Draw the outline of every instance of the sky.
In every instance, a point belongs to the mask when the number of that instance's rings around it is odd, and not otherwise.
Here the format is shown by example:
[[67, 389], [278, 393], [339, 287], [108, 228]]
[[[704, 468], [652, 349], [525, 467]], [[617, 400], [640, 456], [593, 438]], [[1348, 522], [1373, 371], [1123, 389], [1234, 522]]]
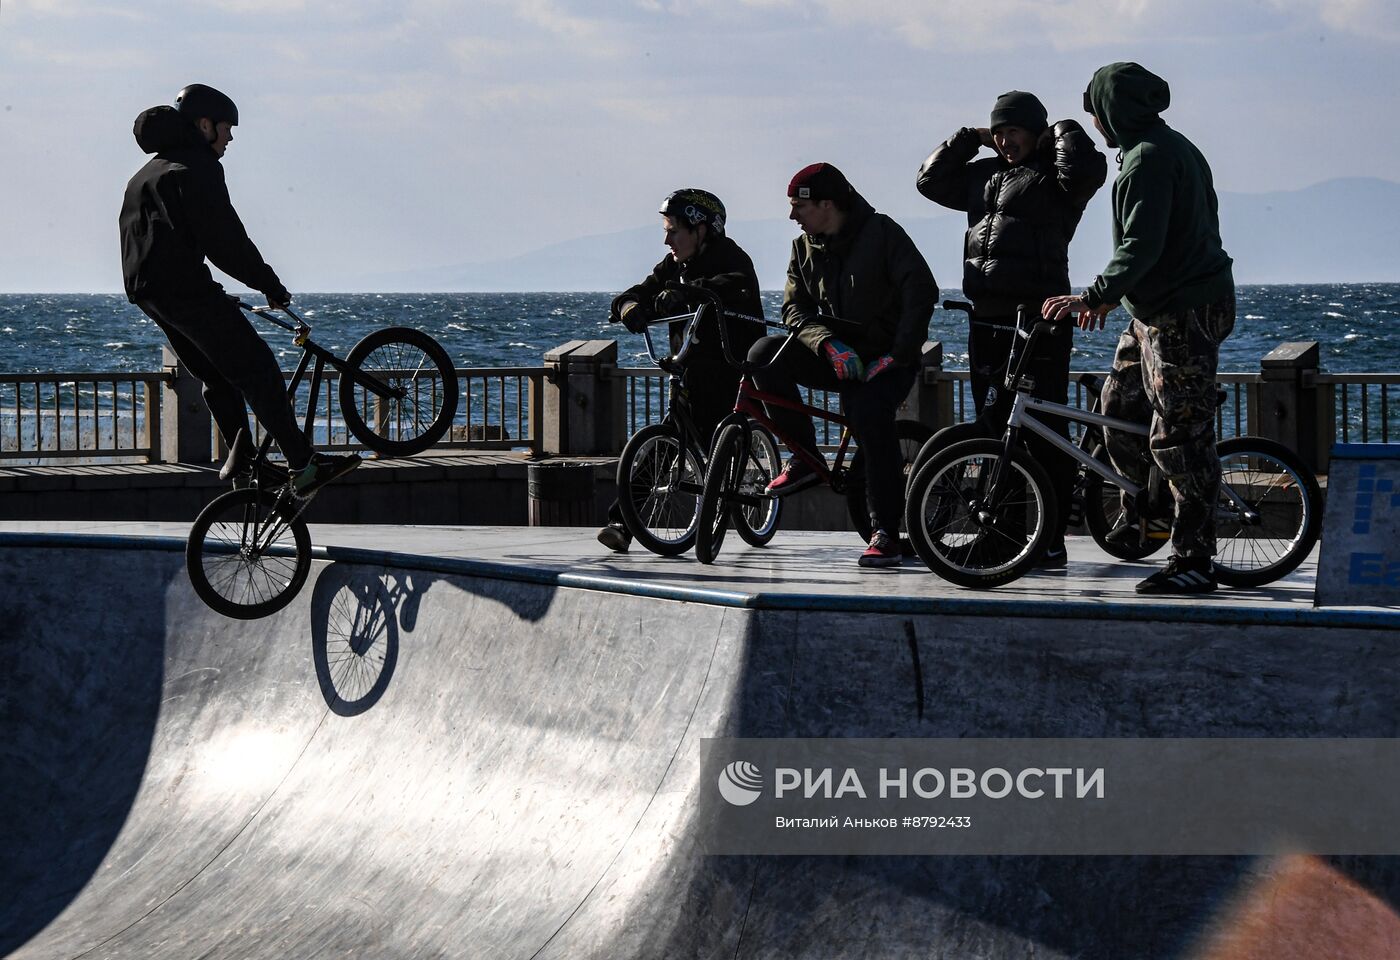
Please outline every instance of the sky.
[[984, 125], [996, 95], [1013, 88], [1035, 91], [1055, 118], [1081, 116], [1081, 93], [1095, 68], [1113, 60], [1136, 60], [1169, 80], [1174, 101], [1165, 118], [1202, 148], [1223, 192], [1289, 191], [1341, 176], [1400, 180], [1400, 4], [1392, 0], [651, 0], [138, 0], [0, 0], [0, 292], [115, 291], [121, 286], [116, 219], [125, 182], [145, 161], [130, 132], [135, 116], [193, 81], [216, 86], [237, 100], [241, 120], [223, 163], [235, 204], [257, 245], [292, 290], [354, 290], [357, 276], [508, 258], [564, 240], [652, 224], [661, 198], [676, 186], [704, 186], [723, 197], [732, 221], [783, 218], [791, 173], [811, 161], [834, 162], [876, 207], [900, 219], [941, 213], [913, 190], [917, 167], [932, 148], [962, 125]]

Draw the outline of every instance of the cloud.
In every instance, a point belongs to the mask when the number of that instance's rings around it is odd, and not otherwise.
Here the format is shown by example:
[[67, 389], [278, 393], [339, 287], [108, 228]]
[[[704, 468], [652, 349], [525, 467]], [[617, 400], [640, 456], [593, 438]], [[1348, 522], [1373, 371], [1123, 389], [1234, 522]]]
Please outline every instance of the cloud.
[[1272, 7], [1283, 12], [1299, 14], [1315, 18], [1328, 28], [1345, 33], [1393, 42], [1400, 40], [1400, 7], [1392, 0], [1269, 0]]
[[541, 27], [554, 34], [571, 39], [590, 41], [598, 39], [603, 35], [599, 25], [593, 21], [566, 13], [553, 0], [517, 0], [516, 5], [517, 15], [526, 22]]
[[[1300, 20], [1312, 20], [1334, 30], [1390, 41], [1400, 36], [1400, 5], [1393, 0], [1266, 0], [1253, 6], [1224, 4], [1216, 0], [937, 0], [883, 0], [879, 4], [863, 0], [814, 0], [802, 7], [789, 0], [697, 0], [681, 10], [670, 4], [663, 8], [672, 15], [704, 13], [718, 20], [729, 16], [790, 18], [794, 10], [805, 23], [822, 22], [850, 31], [874, 30], [916, 49], [940, 51], [1042, 47], [1065, 51], [1124, 44], [1237, 40], [1242, 35], [1273, 33], [1297, 27]], [[649, 10], [660, 4], [646, 0]]]
[[204, 0], [203, 5], [234, 15], [296, 15], [304, 12], [307, 7], [307, 0]]
[[48, 70], [59, 68], [79, 68], [85, 74], [99, 73], [107, 71], [130, 71], [142, 69], [147, 63], [147, 57], [139, 50], [118, 48], [107, 50], [80, 48], [68, 48], [55, 44], [41, 44], [27, 37], [10, 37], [4, 45], [7, 58], [16, 63], [22, 63]]
[[32, 19], [63, 19], [67, 20], [105, 18], [136, 22], [150, 21], [149, 12], [88, 0], [28, 0], [17, 9], [7, 8], [5, 15], [8, 20], [17, 16]]
[[948, 0], [934, 5], [925, 0], [887, 0], [876, 7], [859, 0], [817, 0], [817, 5], [834, 22], [845, 27], [873, 26], [891, 32], [914, 48], [936, 50], [1048, 46], [1061, 51], [1150, 40], [1187, 39], [1226, 35], [1239, 27], [1237, 18], [1225, 21], [1215, 0], [1178, 0], [1172, 3], [1154, 3], [1147, 0]]

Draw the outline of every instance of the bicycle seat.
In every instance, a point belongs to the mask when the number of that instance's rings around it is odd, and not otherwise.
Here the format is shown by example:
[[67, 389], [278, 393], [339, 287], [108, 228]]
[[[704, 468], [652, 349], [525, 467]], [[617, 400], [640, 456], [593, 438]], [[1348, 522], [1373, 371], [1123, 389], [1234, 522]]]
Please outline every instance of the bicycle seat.
[[1104, 377], [1093, 373], [1082, 373], [1078, 379], [1078, 383], [1083, 386], [1090, 395], [1097, 398], [1101, 393], [1106, 381]]

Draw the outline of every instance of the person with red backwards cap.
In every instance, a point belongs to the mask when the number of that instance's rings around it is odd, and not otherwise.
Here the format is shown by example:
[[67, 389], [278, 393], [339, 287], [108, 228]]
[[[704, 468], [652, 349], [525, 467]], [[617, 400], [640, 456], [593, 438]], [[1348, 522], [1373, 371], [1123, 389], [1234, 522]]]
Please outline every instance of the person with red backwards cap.
[[[860, 566], [896, 566], [903, 562], [897, 532], [903, 509], [903, 478], [895, 422], [898, 408], [912, 388], [939, 290], [927, 263], [905, 231], [891, 218], [875, 211], [833, 164], [816, 163], [799, 170], [789, 184], [790, 217], [803, 231], [793, 242], [782, 311], [783, 324], [796, 330], [799, 343], [778, 355], [775, 363], [754, 375], [759, 389], [798, 400], [798, 384], [838, 392], [851, 429], [863, 449], [868, 471], [866, 490], [873, 532]], [[768, 414], [797, 445], [818, 457], [815, 433], [810, 417], [773, 405]], [[774, 495], [785, 496], [818, 482], [816, 471], [796, 456], [767, 488]], [[780, 335], [761, 338], [750, 351], [749, 360], [764, 363], [787, 338]]]

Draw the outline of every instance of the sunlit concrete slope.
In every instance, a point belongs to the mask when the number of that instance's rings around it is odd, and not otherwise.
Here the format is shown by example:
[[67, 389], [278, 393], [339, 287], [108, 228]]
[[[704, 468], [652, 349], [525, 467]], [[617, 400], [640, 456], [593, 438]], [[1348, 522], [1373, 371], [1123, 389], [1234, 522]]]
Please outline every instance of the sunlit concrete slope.
[[[205, 609], [187, 588], [180, 554], [158, 544], [143, 548], [0, 548], [0, 730], [0, 954], [24, 958], [148, 958], [1155, 957], [1186, 956], [1264, 865], [1228, 858], [774, 858], [706, 856], [696, 825], [707, 784], [699, 782], [700, 738], [713, 736], [1397, 736], [1400, 659], [1389, 639], [1364, 630], [1255, 625], [1153, 624], [744, 607], [349, 562], [318, 563], [302, 596], [283, 614], [251, 624], [226, 620]], [[1395, 864], [1374, 858], [1332, 864], [1383, 903], [1395, 902]]]

